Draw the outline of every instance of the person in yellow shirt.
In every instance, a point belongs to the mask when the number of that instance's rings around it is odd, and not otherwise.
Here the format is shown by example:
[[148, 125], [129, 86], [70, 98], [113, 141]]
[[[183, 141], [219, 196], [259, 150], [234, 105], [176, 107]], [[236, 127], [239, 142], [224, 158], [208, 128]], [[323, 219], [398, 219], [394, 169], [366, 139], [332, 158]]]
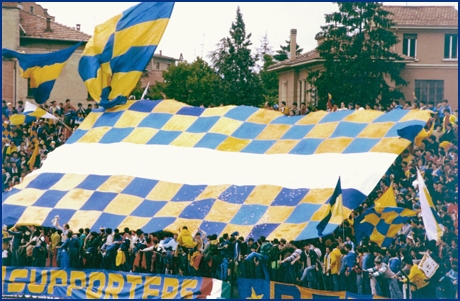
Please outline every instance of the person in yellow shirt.
[[49, 245], [50, 259], [50, 266], [53, 267], [57, 267], [57, 251], [56, 247], [57, 247], [61, 240], [61, 238], [58, 232], [54, 228], [50, 230], [52, 231], [50, 246]]
[[418, 266], [413, 263], [412, 259], [408, 258], [403, 260], [403, 263], [405, 263], [406, 268], [410, 270], [409, 275], [403, 278], [399, 277], [397, 279], [403, 283], [411, 282], [412, 284], [411, 288], [413, 296], [412, 295], [413, 299], [422, 299], [426, 294], [426, 289], [428, 288], [429, 280], [425, 275], [418, 267]]
[[18, 152], [17, 146], [15, 145], [14, 141], [10, 141], [10, 145], [7, 147], [6, 151], [6, 155], [10, 155], [15, 152]]
[[455, 116], [450, 113], [449, 109], [444, 109], [444, 117], [442, 121], [443, 132], [447, 131], [446, 130], [446, 125], [449, 124], [454, 124], [457, 119]]
[[333, 243], [330, 247], [334, 250], [330, 253], [330, 266], [329, 270], [326, 270], [326, 273], [330, 273], [332, 277], [333, 284], [334, 288], [334, 291], [339, 291], [340, 289], [340, 282], [339, 273], [342, 255], [337, 243]]

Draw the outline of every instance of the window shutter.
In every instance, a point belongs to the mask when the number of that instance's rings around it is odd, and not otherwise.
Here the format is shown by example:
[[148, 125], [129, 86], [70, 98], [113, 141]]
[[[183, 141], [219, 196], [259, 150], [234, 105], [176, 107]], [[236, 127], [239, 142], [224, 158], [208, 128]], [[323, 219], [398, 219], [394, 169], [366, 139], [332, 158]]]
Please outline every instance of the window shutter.
[[451, 44], [452, 50], [452, 57], [450, 58], [457, 58], [458, 39], [458, 35], [452, 35], [452, 46]]
[[445, 36], [444, 51], [444, 58], [449, 58], [450, 46], [450, 35], [446, 34]]

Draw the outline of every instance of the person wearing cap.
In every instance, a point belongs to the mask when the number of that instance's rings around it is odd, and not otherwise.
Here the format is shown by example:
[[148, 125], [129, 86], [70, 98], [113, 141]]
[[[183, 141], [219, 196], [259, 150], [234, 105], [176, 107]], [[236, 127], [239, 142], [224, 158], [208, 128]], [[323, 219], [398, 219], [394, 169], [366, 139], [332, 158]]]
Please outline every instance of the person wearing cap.
[[385, 297], [389, 297], [393, 299], [402, 299], [403, 297], [402, 293], [396, 280], [396, 276], [395, 274], [386, 263], [384, 263], [380, 257], [376, 257], [374, 261], [376, 267], [365, 270], [369, 273], [369, 277], [373, 278], [373, 277], [377, 278], [383, 295]]

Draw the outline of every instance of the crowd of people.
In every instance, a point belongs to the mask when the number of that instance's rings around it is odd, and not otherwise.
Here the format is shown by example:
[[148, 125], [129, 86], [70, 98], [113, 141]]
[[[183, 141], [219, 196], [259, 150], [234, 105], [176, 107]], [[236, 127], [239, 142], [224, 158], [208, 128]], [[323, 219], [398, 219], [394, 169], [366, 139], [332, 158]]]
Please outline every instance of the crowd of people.
[[[392, 110], [417, 109], [428, 109], [433, 111], [433, 117], [425, 128], [427, 135], [423, 140], [409, 146], [395, 161], [363, 204], [356, 208], [332, 235], [306, 241], [286, 241], [282, 236], [272, 240], [262, 237], [256, 239], [243, 237], [237, 232], [218, 235], [198, 229], [189, 229], [185, 226], [173, 232], [163, 231], [147, 234], [141, 229], [114, 229], [102, 227], [98, 229], [71, 229], [68, 223], [64, 224], [56, 217], [53, 228], [13, 225], [3, 227], [2, 265], [48, 267], [64, 267], [80, 269], [101, 269], [121, 271], [211, 277], [232, 283], [239, 277], [264, 279], [294, 284], [315, 289], [377, 295], [398, 299], [403, 298], [403, 284], [407, 285], [415, 298], [456, 298], [458, 279], [458, 137], [457, 115], [444, 101], [438, 109], [429, 103], [427, 107], [421, 102], [403, 107], [396, 103], [392, 104]], [[393, 186], [398, 206], [414, 210], [419, 213], [404, 225], [390, 247], [380, 247], [367, 237], [359, 241], [355, 238], [354, 225], [355, 219], [366, 212], [391, 185]], [[421, 171], [444, 230], [441, 242], [427, 240], [423, 221], [420, 214], [420, 204], [416, 182], [417, 168]], [[16, 174], [11, 170], [14, 160], [27, 161], [32, 151], [28, 140], [30, 127], [22, 125], [15, 132], [10, 126], [11, 140], [3, 141], [3, 173]], [[66, 141], [65, 126], [55, 123], [40, 120], [37, 126], [43, 128], [39, 137], [44, 150], [42, 160], [46, 158], [46, 154]], [[427, 278], [417, 265], [426, 253], [439, 265], [433, 277]], [[7, 190], [22, 179], [30, 170], [27, 164], [21, 164], [20, 179], [3, 181]], [[6, 103], [3, 116], [5, 122], [11, 115], [11, 105]], [[66, 106], [56, 115], [66, 119]], [[63, 121], [68, 126], [76, 126], [68, 120]], [[362, 109], [351, 104], [349, 109]], [[70, 107], [67, 112], [77, 111]], [[86, 115], [89, 111], [79, 113]]]
[[40, 167], [42, 163], [46, 158], [48, 154], [64, 143], [76, 129], [83, 120], [92, 110], [92, 104], [88, 104], [86, 109], [82, 108], [82, 104], [78, 104], [78, 108], [74, 107], [68, 98], [65, 106], [62, 102], [57, 106], [56, 101], [52, 101], [50, 105], [41, 105], [41, 108], [53, 115], [58, 119], [41, 119], [29, 124], [15, 125], [10, 125], [10, 116], [23, 112], [25, 107], [23, 101], [19, 100], [16, 108], [10, 103], [2, 100], [2, 192], [8, 191], [15, 185], [19, 184], [28, 173]]

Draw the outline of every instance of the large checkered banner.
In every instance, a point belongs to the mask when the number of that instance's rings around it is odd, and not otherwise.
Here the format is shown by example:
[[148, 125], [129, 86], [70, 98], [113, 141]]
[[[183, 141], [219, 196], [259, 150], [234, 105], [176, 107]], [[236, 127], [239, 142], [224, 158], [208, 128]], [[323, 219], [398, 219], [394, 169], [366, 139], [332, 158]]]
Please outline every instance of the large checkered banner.
[[[278, 112], [246, 106], [227, 106], [207, 109], [189, 106], [172, 100], [154, 101], [142, 100], [109, 109], [92, 112], [65, 144], [51, 153], [41, 168], [27, 176], [23, 182], [2, 196], [2, 223], [7, 225], [18, 224], [30, 224], [50, 226], [53, 218], [59, 214], [61, 223], [68, 222], [72, 229], [102, 227], [140, 229], [146, 232], [165, 230], [175, 231], [183, 226], [193, 229], [199, 228], [208, 233], [222, 234], [237, 231], [244, 237], [258, 237], [263, 235], [270, 239], [283, 237], [288, 240], [298, 240], [318, 237], [317, 224], [332, 210], [327, 201], [332, 195], [340, 177], [344, 217], [363, 202], [396, 158], [411, 142], [398, 136], [397, 131], [408, 127], [420, 129], [412, 135], [419, 133], [430, 117], [429, 112], [397, 110], [386, 113], [375, 111], [314, 112], [306, 116], [287, 117]], [[331, 234], [341, 222], [340, 218], [332, 217], [321, 234]]]

